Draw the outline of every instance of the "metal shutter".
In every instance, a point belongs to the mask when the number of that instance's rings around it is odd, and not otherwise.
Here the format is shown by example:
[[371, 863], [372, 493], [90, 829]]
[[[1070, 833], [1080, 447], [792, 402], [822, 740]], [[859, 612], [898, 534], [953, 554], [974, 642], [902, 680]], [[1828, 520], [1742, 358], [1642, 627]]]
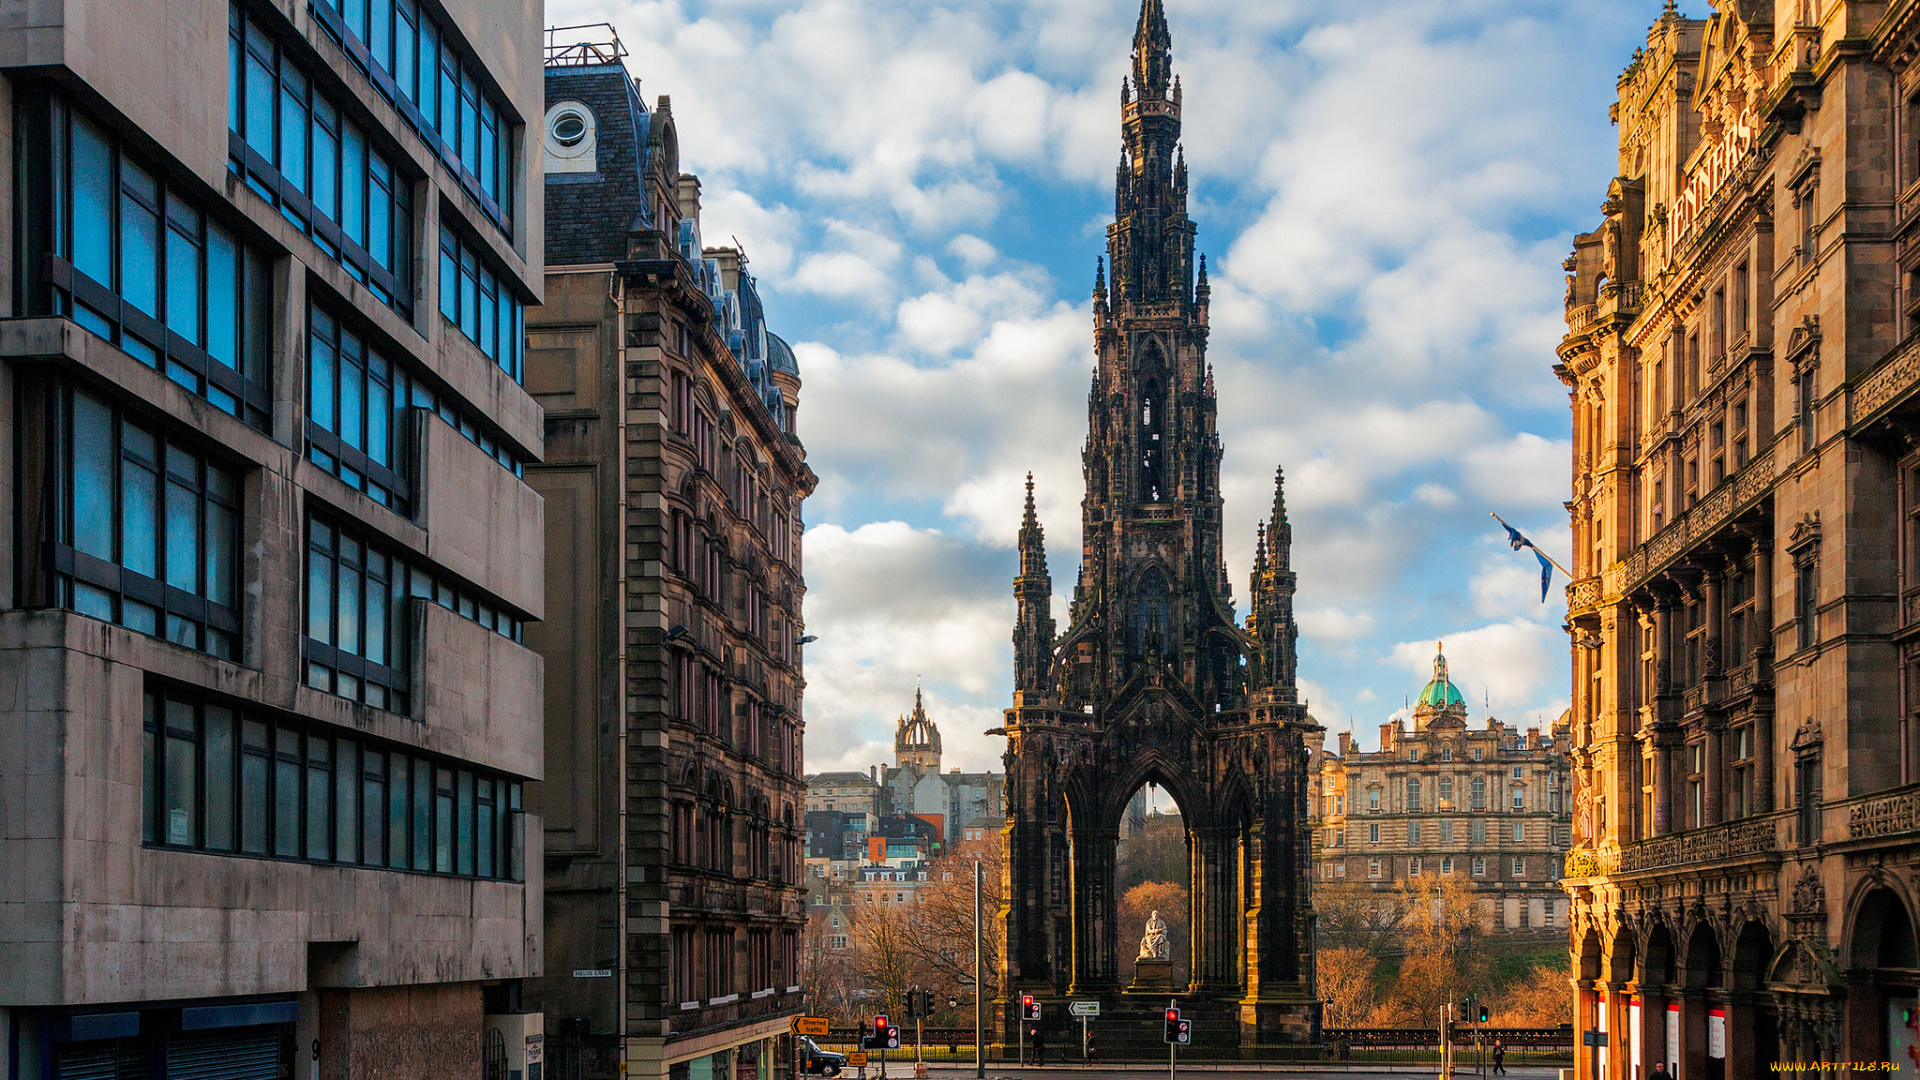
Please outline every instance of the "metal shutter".
[[136, 1040], [105, 1040], [96, 1042], [62, 1044], [58, 1049], [57, 1080], [147, 1080], [149, 1069], [145, 1045]]
[[281, 1038], [278, 1031], [246, 1034], [230, 1034], [169, 1040], [166, 1050], [166, 1080], [280, 1080]]

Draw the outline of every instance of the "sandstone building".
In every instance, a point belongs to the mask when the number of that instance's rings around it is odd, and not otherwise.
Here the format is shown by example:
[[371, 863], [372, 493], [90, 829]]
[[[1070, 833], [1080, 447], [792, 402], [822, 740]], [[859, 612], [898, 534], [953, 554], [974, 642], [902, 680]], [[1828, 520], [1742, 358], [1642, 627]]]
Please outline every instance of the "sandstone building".
[[702, 245], [698, 179], [681, 171], [671, 101], [643, 99], [610, 28], [584, 28], [554, 37], [547, 56], [543, 153], [547, 200], [547, 303], [528, 322], [528, 386], [545, 410], [549, 456], [527, 478], [548, 500], [547, 621], [527, 638], [546, 658], [548, 779], [527, 796], [545, 815], [548, 975], [529, 996], [548, 1018], [548, 1054], [560, 1075], [688, 1080], [762, 1080], [788, 1063], [788, 1018], [801, 1010], [798, 940], [804, 926], [800, 506], [815, 484], [794, 426], [800, 382], [792, 351], [769, 330], [744, 251]]
[[[1011, 1040], [1022, 994], [1031, 992], [1064, 1017], [1066, 995], [1101, 995], [1109, 1050], [1144, 1049], [1169, 996], [1197, 1022], [1196, 1042], [1217, 1047], [1319, 1042], [1320, 1000], [1314, 990], [1306, 736], [1317, 730], [1297, 694], [1291, 538], [1279, 477], [1250, 581], [1250, 614], [1238, 617], [1224, 560], [1216, 388], [1206, 360], [1210, 291], [1189, 208], [1189, 179], [1180, 146], [1181, 92], [1172, 72], [1171, 38], [1161, 0], [1143, 0], [1121, 99], [1123, 142], [1105, 261], [1097, 271], [1091, 311], [1098, 364], [1089, 389], [1080, 565], [1066, 627], [1056, 628], [1044, 541], [1029, 488], [1019, 543], [1013, 703], [1005, 712], [1007, 816], [1001, 940], [1002, 1032]], [[1191, 979], [1175, 986], [1171, 962], [1145, 982], [1124, 982], [1119, 954], [1133, 952], [1142, 928], [1119, 926], [1115, 846], [1134, 793], [1155, 782], [1178, 803], [1191, 841]]]
[[0, 1077], [271, 1077], [477, 1074], [538, 1053], [539, 1019], [520, 1014], [521, 980], [541, 974], [541, 826], [524, 808], [523, 786], [541, 776], [541, 662], [522, 637], [543, 612], [541, 500], [519, 475], [543, 455], [542, 411], [521, 385], [522, 312], [542, 291], [543, 195], [534, 152], [541, 110], [538, 12], [520, 3], [200, 0], [163, 5], [80, 1], [16, 12], [0, 31], [8, 232], [0, 266], [0, 750]]
[[1566, 862], [1579, 1028], [1603, 1034], [1577, 1057], [1581, 1076], [1631, 1077], [1664, 1060], [1683, 1078], [1766, 1076], [1771, 1063], [1905, 1060], [1920, 973], [1913, 932], [1920, 865], [1920, 648], [1920, 539], [1915, 417], [1920, 416], [1920, 250], [1912, 245], [1920, 177], [1914, 130], [1920, 93], [1920, 3], [1832, 0], [1742, 0], [1703, 20], [1686, 18], [1670, 3], [1618, 81], [1618, 176], [1608, 185], [1599, 228], [1578, 238], [1568, 263], [1567, 329], [1556, 370], [1572, 389], [1574, 581], [1569, 587], [1574, 695], [1575, 845]]
[[1569, 838], [1572, 800], [1565, 721], [1544, 734], [1536, 727], [1522, 732], [1490, 717], [1483, 729], [1470, 729], [1466, 699], [1450, 679], [1444, 654], [1436, 652], [1433, 677], [1412, 707], [1412, 729], [1401, 720], [1381, 725], [1379, 751], [1360, 752], [1349, 733], [1339, 733], [1338, 753], [1319, 753], [1318, 786], [1309, 805], [1315, 819], [1315, 882], [1320, 890], [1350, 885], [1376, 891], [1388, 902], [1397, 884], [1423, 885], [1437, 877], [1456, 877], [1473, 888], [1490, 929], [1510, 935], [1565, 935], [1567, 900], [1557, 883]]

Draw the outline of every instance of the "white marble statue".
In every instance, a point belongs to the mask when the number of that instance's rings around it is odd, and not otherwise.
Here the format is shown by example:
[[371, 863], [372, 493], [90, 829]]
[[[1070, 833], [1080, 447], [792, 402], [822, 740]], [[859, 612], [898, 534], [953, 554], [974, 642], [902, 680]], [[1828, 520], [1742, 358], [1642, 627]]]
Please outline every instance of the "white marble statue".
[[1171, 946], [1165, 923], [1159, 916], [1158, 911], [1154, 910], [1147, 921], [1137, 960], [1170, 960]]

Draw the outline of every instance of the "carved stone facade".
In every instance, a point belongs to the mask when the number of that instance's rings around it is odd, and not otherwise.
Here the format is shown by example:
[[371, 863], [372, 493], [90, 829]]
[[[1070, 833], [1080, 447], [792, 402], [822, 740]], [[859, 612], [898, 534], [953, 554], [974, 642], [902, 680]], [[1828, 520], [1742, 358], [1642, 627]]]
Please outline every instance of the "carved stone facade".
[[[1108, 248], [1113, 284], [1099, 274], [1093, 304], [1098, 367], [1090, 394], [1081, 570], [1066, 631], [1056, 636], [1049, 609], [1051, 583], [1030, 489], [1020, 540], [1014, 706], [1005, 713], [1008, 820], [1002, 983], [1011, 995], [1095, 994], [1123, 1000], [1119, 949], [1132, 949], [1139, 928], [1116, 925], [1115, 843], [1133, 791], [1154, 781], [1179, 803], [1191, 842], [1192, 983], [1176, 994], [1197, 1022], [1196, 1041], [1218, 1045], [1316, 1041], [1319, 1015], [1312, 960], [1305, 735], [1317, 730], [1296, 696], [1290, 529], [1278, 485], [1252, 577], [1252, 612], [1244, 627], [1236, 619], [1223, 554], [1215, 389], [1205, 359], [1209, 293], [1203, 261], [1195, 261], [1185, 162], [1179, 158], [1180, 90], [1171, 73], [1170, 39], [1160, 1], [1145, 0], [1135, 37], [1132, 76], [1122, 92], [1125, 140]], [[1167, 995], [1133, 995], [1156, 1015]]]
[[1920, 601], [1920, 481], [1916, 266], [1905, 241], [1920, 213], [1920, 158], [1913, 152], [1920, 4], [1739, 0], [1698, 21], [1668, 6], [1618, 82], [1619, 165], [1597, 231], [1576, 237], [1558, 373], [1572, 389], [1574, 442], [1572, 634], [1575, 842], [1566, 859], [1578, 1028], [1606, 1033], [1601, 1045], [1577, 1054], [1578, 1076], [1629, 1080], [1664, 1060], [1683, 1079], [1766, 1075], [1771, 1063], [1906, 1060], [1913, 1034], [1901, 1022], [1920, 985], [1913, 930], [1920, 834], [1920, 727], [1915, 727]]
[[1422, 884], [1436, 877], [1457, 877], [1474, 890], [1486, 925], [1494, 932], [1512, 936], [1557, 936], [1567, 928], [1567, 898], [1557, 885], [1571, 830], [1568, 718], [1564, 716], [1544, 734], [1537, 726], [1524, 731], [1490, 717], [1478, 731], [1469, 727], [1466, 699], [1449, 679], [1444, 653], [1436, 652], [1434, 674], [1413, 707], [1411, 730], [1403, 719], [1380, 726], [1380, 750], [1361, 752], [1349, 732], [1339, 734], [1336, 754], [1323, 751], [1318, 735], [1309, 739], [1316, 767], [1310, 809], [1314, 825], [1316, 880], [1321, 888], [1357, 887], [1379, 891], [1383, 903], [1391, 900], [1396, 883]]
[[802, 503], [816, 483], [793, 425], [801, 382], [792, 352], [767, 328], [743, 251], [701, 245], [698, 179], [679, 170], [676, 124], [667, 98], [643, 102], [614, 42], [551, 53], [546, 73], [548, 242], [547, 304], [529, 317], [528, 385], [545, 410], [550, 454], [527, 478], [547, 501], [549, 622], [527, 636], [546, 658], [546, 739], [553, 766], [530, 798], [546, 815], [545, 904], [551, 975], [534, 988], [535, 1005], [548, 1015], [548, 1076], [706, 1080], [767, 1076], [790, 1059], [789, 1017], [802, 1010], [797, 943], [804, 927], [800, 534]]

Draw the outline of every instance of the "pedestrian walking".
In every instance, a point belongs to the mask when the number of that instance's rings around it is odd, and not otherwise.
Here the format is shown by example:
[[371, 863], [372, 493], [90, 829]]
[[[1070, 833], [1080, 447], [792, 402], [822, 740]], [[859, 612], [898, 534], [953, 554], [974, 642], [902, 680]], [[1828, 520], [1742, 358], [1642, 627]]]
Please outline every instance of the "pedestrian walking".
[[1036, 1026], [1030, 1029], [1030, 1039], [1033, 1049], [1034, 1060], [1033, 1064], [1037, 1066], [1044, 1065], [1044, 1054], [1045, 1048], [1044, 1037], [1040, 1029]]
[[1648, 1080], [1672, 1080], [1671, 1074], [1667, 1071], [1665, 1061], [1656, 1061], [1653, 1065]]
[[1492, 1056], [1495, 1074], [1505, 1074], [1504, 1059], [1506, 1049], [1502, 1041], [1496, 1040], [1492, 1052]]
[[1092, 1067], [1097, 1061], [1097, 1052], [1094, 1032], [1090, 1030], [1085, 1035], [1085, 1066]]

